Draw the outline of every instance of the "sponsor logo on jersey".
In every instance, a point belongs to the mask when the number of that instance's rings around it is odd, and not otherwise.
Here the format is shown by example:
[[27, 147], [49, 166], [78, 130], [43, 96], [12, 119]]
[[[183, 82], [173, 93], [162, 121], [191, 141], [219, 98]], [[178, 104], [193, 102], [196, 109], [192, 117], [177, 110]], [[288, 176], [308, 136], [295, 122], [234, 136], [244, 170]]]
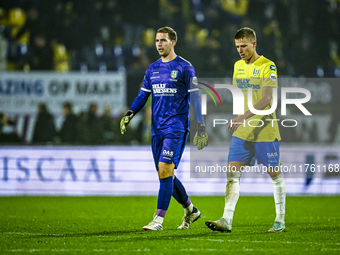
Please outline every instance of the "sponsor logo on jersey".
[[165, 157], [166, 156], [172, 157], [173, 155], [173, 151], [165, 150], [164, 149], [162, 153]]
[[253, 74], [255, 77], [259, 75], [260, 69], [254, 69]]
[[276, 82], [277, 78], [276, 74], [275, 73], [271, 73], [270, 75], [270, 79], [274, 82]]
[[237, 85], [237, 87], [241, 89], [248, 88], [256, 89], [260, 89], [262, 87], [258, 84], [249, 84], [250, 79], [236, 79]]
[[162, 83], [160, 84], [153, 84], [152, 86], [153, 92], [155, 96], [175, 96], [173, 95], [177, 93], [177, 88], [168, 88], [166, 87], [166, 83]]
[[173, 71], [171, 72], [171, 76], [173, 79], [177, 78], [178, 72], [179, 71]]
[[276, 69], [275, 65], [271, 65], [270, 68], [270, 70], [275, 71], [276, 71]]

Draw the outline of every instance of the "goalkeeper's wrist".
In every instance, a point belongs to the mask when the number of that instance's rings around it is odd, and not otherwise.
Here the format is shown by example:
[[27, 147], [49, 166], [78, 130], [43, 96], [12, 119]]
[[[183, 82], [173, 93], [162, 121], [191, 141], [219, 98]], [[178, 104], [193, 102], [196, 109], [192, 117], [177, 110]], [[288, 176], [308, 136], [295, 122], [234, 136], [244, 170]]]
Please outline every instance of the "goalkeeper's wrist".
[[132, 118], [134, 116], [134, 112], [130, 110], [126, 112], [128, 113], [125, 114], [125, 116]]
[[205, 123], [203, 122], [198, 122], [197, 125], [197, 129], [199, 134], [203, 132], [205, 132]]

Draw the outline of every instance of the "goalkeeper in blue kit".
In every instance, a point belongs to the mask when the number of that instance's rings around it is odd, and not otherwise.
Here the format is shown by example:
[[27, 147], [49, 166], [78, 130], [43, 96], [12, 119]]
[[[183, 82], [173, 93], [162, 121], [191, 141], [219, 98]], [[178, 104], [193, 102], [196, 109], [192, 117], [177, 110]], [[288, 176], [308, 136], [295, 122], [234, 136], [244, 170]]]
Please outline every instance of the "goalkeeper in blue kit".
[[157, 206], [157, 213], [153, 220], [147, 225], [142, 228], [145, 230], [163, 230], [162, 224], [172, 196], [183, 206], [185, 213], [182, 223], [177, 229], [188, 229], [192, 223], [199, 219], [201, 215], [200, 211], [196, 208], [190, 200], [184, 187], [180, 180], [175, 176], [174, 171], [178, 166], [189, 134], [189, 112], [190, 100], [194, 109], [198, 125], [198, 130], [194, 138], [194, 145], [197, 145], [199, 150], [208, 145], [208, 137], [205, 131], [204, 119], [201, 113], [201, 105], [199, 97], [199, 92], [195, 70], [193, 66], [187, 61], [181, 57], [176, 55], [174, 48], [177, 41], [177, 34], [171, 27], [163, 27], [157, 30], [155, 42], [156, 48], [161, 58], [149, 66], [146, 71], [142, 88], [128, 111], [121, 121], [120, 124], [121, 133], [124, 134], [130, 121], [144, 106], [151, 93], [152, 95], [152, 150], [155, 166], [158, 173], [160, 184]]

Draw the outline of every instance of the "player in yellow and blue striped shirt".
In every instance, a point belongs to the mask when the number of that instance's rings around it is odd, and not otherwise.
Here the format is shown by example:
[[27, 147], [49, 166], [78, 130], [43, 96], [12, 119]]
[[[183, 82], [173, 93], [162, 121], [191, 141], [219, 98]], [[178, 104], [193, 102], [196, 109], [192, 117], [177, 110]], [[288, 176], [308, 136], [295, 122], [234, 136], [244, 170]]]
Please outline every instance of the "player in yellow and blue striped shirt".
[[255, 115], [249, 110], [248, 103], [248, 88], [252, 88], [252, 96], [251, 94], [253, 108], [257, 110], [270, 110], [273, 104], [272, 100], [273, 88], [278, 88], [276, 67], [273, 62], [257, 53], [256, 48], [257, 44], [255, 30], [246, 27], [237, 31], [235, 38], [235, 44], [241, 59], [234, 64], [233, 84], [243, 91], [245, 106], [244, 104], [245, 113], [236, 117], [229, 123], [228, 128], [233, 134], [230, 145], [228, 160], [228, 169], [237, 171], [228, 171], [228, 180], [226, 188], [225, 205], [224, 213], [221, 219], [216, 221], [206, 221], [206, 226], [215, 231], [227, 232], [231, 232], [234, 211], [239, 197], [240, 185], [240, 179], [243, 167], [251, 164], [255, 157], [258, 164], [262, 164], [266, 167], [274, 185], [274, 197], [276, 209], [276, 216], [273, 227], [267, 232], [280, 232], [285, 231], [285, 201], [286, 196], [284, 179], [280, 166], [279, 141], [281, 140], [275, 112], [265, 115]]

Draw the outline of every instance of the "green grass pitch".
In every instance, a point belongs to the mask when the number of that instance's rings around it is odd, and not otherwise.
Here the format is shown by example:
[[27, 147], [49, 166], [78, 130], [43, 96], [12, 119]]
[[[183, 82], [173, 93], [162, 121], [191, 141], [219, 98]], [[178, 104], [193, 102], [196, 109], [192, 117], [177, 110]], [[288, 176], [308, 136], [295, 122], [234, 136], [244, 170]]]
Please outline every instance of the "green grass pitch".
[[219, 197], [191, 197], [192, 202], [202, 211], [202, 218], [193, 224], [189, 230], [175, 230], [180, 225], [183, 214], [183, 208], [173, 199], [172, 200], [163, 225], [164, 231], [143, 231], [142, 227], [151, 220], [155, 211], [157, 201], [157, 197], [0, 197], [0, 254], [110, 254], [114, 253], [127, 254], [305, 254], [340, 254], [340, 196], [318, 197], [287, 197], [286, 222], [287, 233], [266, 233], [274, 221], [275, 213], [273, 197], [251, 197], [241, 196], [236, 208], [232, 233], [223, 233], [210, 231], [203, 223], [207, 220], [215, 220], [221, 217], [224, 205], [224, 196]]

